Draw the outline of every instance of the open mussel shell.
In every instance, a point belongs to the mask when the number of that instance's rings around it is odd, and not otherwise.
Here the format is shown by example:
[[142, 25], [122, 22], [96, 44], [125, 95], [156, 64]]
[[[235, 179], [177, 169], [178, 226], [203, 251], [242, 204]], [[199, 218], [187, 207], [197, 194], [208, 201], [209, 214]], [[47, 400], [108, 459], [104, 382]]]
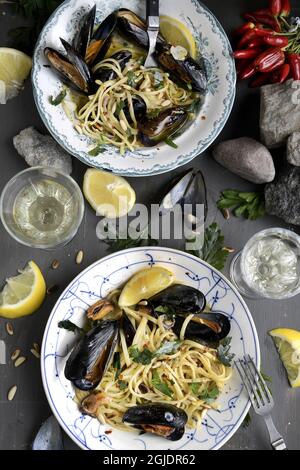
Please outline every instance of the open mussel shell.
[[138, 137], [140, 141], [144, 146], [149, 147], [154, 146], [173, 136], [180, 131], [187, 121], [188, 117], [188, 113], [186, 109], [182, 107], [173, 107], [161, 112], [157, 117], [151, 119], [146, 117], [138, 123], [138, 128], [139, 130]]
[[185, 428], [188, 418], [187, 414], [182, 410], [173, 405], [160, 403], [152, 403], [154, 404], [142, 405], [130, 408], [123, 416], [123, 422], [133, 426], [146, 432], [153, 433], [172, 441], [176, 441], [181, 439], [185, 432]]
[[172, 52], [173, 48], [168, 44], [158, 42], [156, 49], [156, 57], [159, 64], [163, 69], [170, 73], [171, 79], [189, 87], [195, 92], [206, 93], [208, 83], [206, 70], [203, 59], [199, 62], [195, 60], [188, 54], [181, 60], [175, 58]]
[[94, 7], [85, 15], [83, 19], [82, 24], [73, 42], [74, 49], [80, 54], [82, 58], [85, 58], [86, 53], [87, 49], [92, 37], [95, 22], [96, 8], [95, 4]]
[[102, 379], [112, 358], [118, 340], [119, 330], [119, 323], [116, 321], [102, 321], [99, 325], [87, 333], [74, 348], [65, 366], [65, 377], [72, 382], [74, 386], [84, 391], [94, 390]]
[[93, 33], [91, 39], [88, 44], [85, 55], [85, 60], [90, 67], [95, 64], [102, 60], [105, 56], [111, 44], [112, 35], [115, 30], [117, 23], [117, 15], [113, 12], [100, 23]]
[[144, 48], [149, 48], [149, 40], [147, 32], [147, 28], [146, 24], [143, 19], [131, 11], [123, 8], [121, 8], [116, 12], [117, 16], [117, 25], [120, 32], [133, 42]]
[[127, 347], [131, 347], [133, 344], [134, 339], [136, 332], [136, 330], [127, 315], [123, 312], [122, 318], [121, 321], [121, 327], [124, 334]]
[[[132, 101], [133, 107], [136, 120], [138, 121], [144, 118], [147, 112], [147, 106], [145, 102], [142, 98], [138, 96], [133, 96]], [[128, 104], [127, 104], [124, 109], [124, 113], [127, 120], [131, 125], [132, 121], [133, 123], [132, 118], [130, 113]]]
[[[104, 66], [102, 67], [100, 66], [99, 68], [95, 68], [94, 71], [94, 79], [97, 79], [102, 81], [103, 83], [107, 81], [116, 79], [117, 77], [117, 73], [113, 70]], [[132, 57], [132, 53], [129, 51], [120, 51], [108, 58], [116, 60], [119, 64], [122, 70], [124, 69], [129, 61]]]
[[72, 50], [71, 54], [67, 57], [54, 49], [47, 47], [44, 51], [45, 56], [63, 83], [64, 83], [79, 93], [88, 94], [92, 93], [94, 88], [94, 82], [87, 66], [81, 57]]
[[206, 298], [202, 292], [192, 287], [178, 284], [176, 284], [169, 287], [148, 300], [149, 305], [155, 310], [158, 307], [165, 307], [169, 308], [170, 312], [179, 315], [186, 315], [202, 313], [205, 308], [206, 304]]
[[[223, 314], [216, 312], [211, 312], [211, 313], [196, 315], [194, 319], [189, 322], [184, 335], [184, 339], [188, 339], [207, 345], [214, 347], [217, 347], [220, 342], [229, 335], [231, 328], [230, 320]], [[179, 338], [185, 318], [181, 317], [176, 317], [175, 326], [174, 324], [173, 330]]]

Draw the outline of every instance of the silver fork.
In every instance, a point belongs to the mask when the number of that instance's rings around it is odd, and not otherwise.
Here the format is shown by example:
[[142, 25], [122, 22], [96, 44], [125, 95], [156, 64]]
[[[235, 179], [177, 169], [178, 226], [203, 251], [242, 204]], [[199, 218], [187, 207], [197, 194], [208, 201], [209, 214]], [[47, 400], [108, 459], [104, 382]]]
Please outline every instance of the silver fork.
[[147, 0], [147, 31], [149, 39], [149, 48], [147, 57], [144, 66], [147, 68], [157, 67], [157, 63], [154, 56], [156, 45], [157, 39], [159, 32], [159, 0]]
[[272, 420], [271, 413], [274, 407], [274, 401], [267, 385], [261, 374], [258, 370], [252, 358], [249, 355], [248, 358], [244, 357], [244, 360], [240, 360], [235, 362], [236, 367], [249, 395], [253, 408], [256, 413], [264, 418], [269, 434], [272, 447], [275, 450], [287, 450], [287, 448], [283, 438], [278, 432]]

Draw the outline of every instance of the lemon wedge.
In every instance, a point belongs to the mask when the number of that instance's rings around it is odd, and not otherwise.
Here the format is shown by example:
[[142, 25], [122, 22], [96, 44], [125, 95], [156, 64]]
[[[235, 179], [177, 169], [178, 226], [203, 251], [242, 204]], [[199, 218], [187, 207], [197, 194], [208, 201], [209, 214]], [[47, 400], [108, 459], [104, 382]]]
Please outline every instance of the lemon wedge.
[[174, 281], [174, 277], [172, 273], [166, 269], [161, 267], [153, 267], [141, 271], [136, 274], [127, 282], [120, 295], [119, 302], [120, 307], [127, 307], [134, 306], [142, 300], [146, 300], [172, 285]]
[[294, 388], [300, 387], [300, 332], [296, 330], [290, 329], [281, 328], [270, 331], [269, 333], [273, 338], [285, 368], [286, 369], [291, 386]]
[[122, 217], [129, 213], [135, 204], [136, 198], [135, 192], [128, 182], [123, 178], [115, 175], [111, 173], [95, 169], [90, 169], [86, 171], [84, 178], [83, 191], [85, 197], [92, 207], [96, 210], [97, 214], [109, 218], [117, 218]]
[[8, 100], [17, 96], [22, 88], [24, 80], [28, 77], [32, 66], [32, 59], [22, 52], [15, 49], [2, 47], [0, 50], [0, 104], [5, 104]]
[[32, 261], [30, 261], [24, 270], [19, 270], [20, 274], [12, 278], [8, 278], [2, 292], [0, 292], [0, 316], [8, 318], [17, 318], [29, 315], [37, 311], [43, 302], [46, 294], [46, 284], [43, 276], [38, 266]]
[[174, 46], [180, 46], [187, 50], [191, 56], [195, 59], [197, 52], [195, 41], [193, 36], [191, 32], [187, 26], [178, 20], [174, 18], [164, 15], [160, 16], [160, 30], [162, 35], [168, 42]]

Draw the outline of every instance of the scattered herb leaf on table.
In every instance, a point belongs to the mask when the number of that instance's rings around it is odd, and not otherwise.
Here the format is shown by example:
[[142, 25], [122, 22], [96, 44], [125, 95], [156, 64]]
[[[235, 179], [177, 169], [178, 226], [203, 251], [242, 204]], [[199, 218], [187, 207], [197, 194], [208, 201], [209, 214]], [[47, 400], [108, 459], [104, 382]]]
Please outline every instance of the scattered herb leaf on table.
[[225, 209], [232, 209], [234, 215], [238, 217], [243, 217], [252, 220], [256, 220], [261, 217], [265, 216], [265, 201], [263, 192], [242, 192], [238, 190], [233, 189], [229, 189], [222, 192], [218, 201], [217, 205], [220, 210]]

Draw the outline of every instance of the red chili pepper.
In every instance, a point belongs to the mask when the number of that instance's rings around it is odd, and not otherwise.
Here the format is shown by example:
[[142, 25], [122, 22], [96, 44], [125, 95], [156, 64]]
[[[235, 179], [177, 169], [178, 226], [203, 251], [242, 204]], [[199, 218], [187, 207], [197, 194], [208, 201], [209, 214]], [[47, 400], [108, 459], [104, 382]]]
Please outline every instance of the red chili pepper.
[[283, 17], [288, 17], [290, 15], [291, 11], [291, 5], [289, 0], [282, 0], [281, 3], [282, 3], [281, 7], [281, 11], [280, 16]]
[[271, 74], [271, 83], [284, 83], [287, 79], [290, 73], [290, 65], [288, 64], [284, 64], [280, 67], [277, 70]]
[[270, 4], [269, 8], [271, 12], [272, 15], [277, 18], [281, 12], [282, 10], [281, 0], [270, 0]]
[[250, 48], [252, 49], [247, 49], [235, 51], [233, 54], [234, 58], [237, 59], [248, 59], [255, 58], [260, 54], [262, 50], [259, 48]]
[[277, 20], [271, 15], [270, 11], [266, 10], [259, 10], [255, 12], [245, 15], [244, 17], [247, 21], [251, 21], [257, 23], [261, 23], [270, 27], [275, 31], [280, 33], [281, 29], [281, 28]]
[[255, 74], [256, 70], [255, 67], [254, 62], [251, 62], [245, 66], [241, 71], [239, 74], [239, 80], [245, 80], [251, 77]]
[[285, 53], [279, 48], [271, 48], [264, 52], [258, 56], [254, 63], [256, 70], [262, 73], [271, 72], [275, 70], [285, 63]]
[[255, 28], [255, 24], [252, 22], [247, 22], [247, 23], [236, 29], [233, 33], [234, 36], [241, 36], [246, 33], [246, 32]]
[[288, 54], [288, 60], [290, 65], [291, 75], [294, 80], [300, 80], [300, 56], [297, 54], [296, 54], [290, 53], [292, 54]]
[[267, 84], [270, 83], [270, 75], [266, 73], [265, 73], [258, 76], [251, 81], [249, 85], [250, 88], [257, 88]]
[[254, 30], [254, 31], [256, 34], [256, 36], [262, 37], [262, 38], [266, 36], [275, 36], [276, 34], [276, 32], [270, 29], [258, 28], [257, 26]]
[[254, 29], [252, 30], [250, 30], [245, 33], [240, 40], [237, 46], [238, 51], [239, 50], [243, 48], [245, 46], [251, 41], [257, 37], [257, 36]]
[[248, 43], [247, 47], [248, 49], [251, 48], [256, 48], [264, 44], [263, 40], [261, 39], [263, 38], [256, 38], [254, 39]]
[[279, 47], [283, 48], [288, 46], [289, 42], [289, 40], [288, 38], [284, 36], [280, 36], [268, 35], [269, 36], [265, 36], [262, 38], [264, 43], [269, 45], [272, 46]]

